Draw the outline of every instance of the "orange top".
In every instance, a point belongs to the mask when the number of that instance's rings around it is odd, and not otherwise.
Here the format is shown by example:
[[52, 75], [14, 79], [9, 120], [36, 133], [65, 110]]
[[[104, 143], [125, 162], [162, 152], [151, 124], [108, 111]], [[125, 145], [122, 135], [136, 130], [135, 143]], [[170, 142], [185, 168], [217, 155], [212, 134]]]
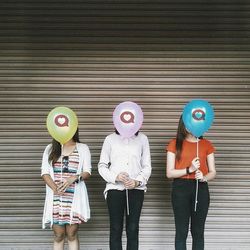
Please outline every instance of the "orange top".
[[[191, 165], [192, 160], [196, 157], [197, 157], [197, 142], [190, 142], [186, 140], [184, 140], [180, 159], [179, 161], [175, 160], [175, 169], [183, 169]], [[200, 160], [200, 169], [205, 176], [208, 172], [207, 160], [207, 156], [212, 153], [215, 152], [215, 149], [211, 143], [211, 142], [205, 139], [201, 139], [198, 143], [198, 156]], [[176, 153], [176, 139], [172, 139], [167, 147], [166, 146], [166, 151], [173, 152], [171, 153]], [[190, 174], [182, 176], [181, 178], [188, 179], [195, 179], [195, 173]]]

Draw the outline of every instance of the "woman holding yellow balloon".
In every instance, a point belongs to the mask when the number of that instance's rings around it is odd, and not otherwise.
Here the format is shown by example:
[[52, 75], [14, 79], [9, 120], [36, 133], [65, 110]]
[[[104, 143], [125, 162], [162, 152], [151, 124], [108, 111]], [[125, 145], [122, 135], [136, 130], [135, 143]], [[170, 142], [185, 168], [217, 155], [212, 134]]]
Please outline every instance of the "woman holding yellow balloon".
[[76, 115], [71, 109], [64, 107], [57, 107], [50, 112], [47, 118], [47, 128], [50, 134], [53, 138], [52, 143], [47, 146], [44, 150], [41, 171], [41, 175], [46, 184], [46, 195], [43, 218], [43, 228], [51, 227], [54, 232], [54, 250], [63, 250], [65, 238], [68, 240], [69, 250], [79, 250], [79, 242], [77, 234], [80, 223], [87, 222], [90, 217], [90, 212], [87, 189], [84, 181], [90, 177], [91, 173], [91, 157], [89, 149], [87, 145], [79, 142], [78, 121]]

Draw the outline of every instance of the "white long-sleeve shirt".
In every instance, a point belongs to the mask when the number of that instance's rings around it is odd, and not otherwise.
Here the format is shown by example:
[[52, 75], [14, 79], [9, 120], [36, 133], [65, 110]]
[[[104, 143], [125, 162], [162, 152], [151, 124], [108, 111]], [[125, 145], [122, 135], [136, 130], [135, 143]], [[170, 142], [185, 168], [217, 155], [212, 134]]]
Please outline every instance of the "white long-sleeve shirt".
[[98, 166], [99, 173], [107, 183], [104, 192], [105, 197], [108, 190], [114, 189], [119, 190], [125, 190], [123, 183], [116, 181], [116, 177], [120, 172], [124, 172], [128, 173], [130, 178], [142, 182], [141, 186], [136, 188], [138, 189], [146, 191], [146, 185], [151, 174], [151, 162], [150, 149], [148, 140], [147, 136], [140, 132], [139, 134], [130, 138], [123, 138], [119, 134], [113, 133], [107, 136], [104, 141]]

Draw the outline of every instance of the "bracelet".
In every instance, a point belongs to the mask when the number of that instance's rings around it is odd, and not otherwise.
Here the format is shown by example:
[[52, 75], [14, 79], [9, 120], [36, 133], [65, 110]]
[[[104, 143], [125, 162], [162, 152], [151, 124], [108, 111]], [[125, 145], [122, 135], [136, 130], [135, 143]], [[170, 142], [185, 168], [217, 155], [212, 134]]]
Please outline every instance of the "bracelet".
[[186, 174], [189, 175], [190, 174], [189, 167], [187, 167], [186, 170]]
[[78, 179], [79, 182], [82, 181], [82, 176], [80, 175], [79, 174]]

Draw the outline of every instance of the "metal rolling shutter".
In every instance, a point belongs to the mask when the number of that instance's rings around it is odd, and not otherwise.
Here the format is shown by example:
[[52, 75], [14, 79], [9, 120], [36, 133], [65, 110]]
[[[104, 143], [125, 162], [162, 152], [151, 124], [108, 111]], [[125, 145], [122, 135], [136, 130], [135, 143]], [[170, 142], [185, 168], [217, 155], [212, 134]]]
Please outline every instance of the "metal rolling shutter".
[[109, 224], [106, 206], [102, 194], [105, 183], [97, 174], [97, 165], [102, 144], [105, 136], [113, 130], [112, 119], [113, 108], [122, 101], [131, 100], [141, 104], [145, 115], [143, 130], [149, 137], [151, 147], [153, 171], [148, 187], [141, 219], [140, 240], [142, 250], [173, 249], [174, 239], [174, 225], [170, 197], [170, 182], [165, 177], [165, 145], [175, 135], [179, 116], [185, 103], [194, 98], [204, 98], [211, 102], [215, 109], [216, 116], [213, 126], [206, 135], [217, 147], [216, 160], [218, 174], [216, 180], [210, 183], [211, 197], [211, 205], [206, 226], [206, 249], [217, 250], [239, 250], [250, 249], [250, 176], [249, 171], [250, 151], [250, 117], [249, 48], [250, 4], [246, 1], [191, 1], [137, 1], [59, 1], [55, 0], [49, 1], [13, 0], [0, 2], [0, 118], [0, 249], [51, 249], [52, 232], [40, 230], [45, 191], [44, 184], [40, 177], [40, 166], [43, 149], [50, 141], [45, 125], [46, 116], [54, 106], [67, 106], [75, 110], [79, 118], [81, 140], [89, 145], [92, 154], [93, 174], [87, 184], [89, 192], [92, 211], [92, 218], [86, 225], [82, 225], [79, 232], [82, 249], [108, 249]]

